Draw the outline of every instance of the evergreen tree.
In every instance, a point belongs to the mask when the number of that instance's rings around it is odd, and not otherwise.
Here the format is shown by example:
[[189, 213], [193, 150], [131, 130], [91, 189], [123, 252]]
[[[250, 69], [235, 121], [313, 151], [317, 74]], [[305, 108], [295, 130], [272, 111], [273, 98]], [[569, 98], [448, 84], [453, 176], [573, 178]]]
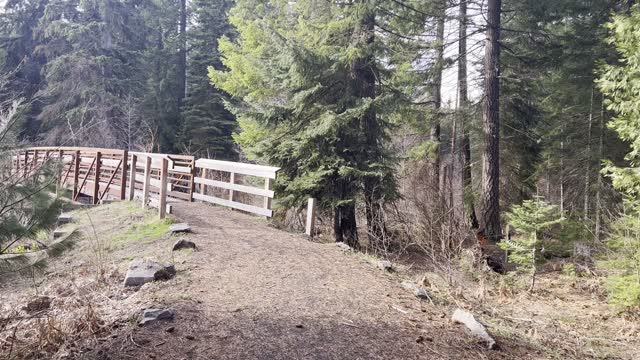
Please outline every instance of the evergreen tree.
[[188, 149], [188, 152], [211, 158], [233, 159], [235, 156], [231, 134], [238, 127], [234, 117], [224, 106], [226, 95], [212, 85], [206, 75], [209, 67], [218, 70], [223, 70], [217, 43], [218, 39], [224, 36], [232, 37], [232, 29], [227, 20], [227, 14], [232, 5], [232, 1], [224, 0], [196, 0], [191, 3], [192, 24], [188, 33], [189, 54], [188, 59], [187, 81], [188, 87], [183, 116], [183, 122], [179, 139], [182, 150]]
[[253, 159], [266, 161], [282, 168], [277, 186], [281, 204], [287, 206], [300, 204], [310, 196], [318, 198], [325, 207], [333, 210], [335, 239], [358, 247], [355, 210], [358, 196], [363, 194], [370, 242], [375, 244], [384, 233], [381, 215], [381, 205], [397, 196], [390, 155], [385, 144], [392, 115], [400, 103], [407, 104], [406, 99], [398, 90], [383, 87], [384, 79], [398, 79], [409, 67], [393, 67], [382, 62], [396, 59], [383, 57], [390, 46], [384, 42], [395, 40], [375, 36], [376, 23], [388, 30], [393, 22], [377, 12], [378, 1], [361, 1], [350, 4], [337, 4], [319, 1], [303, 1], [292, 3], [279, 1], [261, 2], [240, 1], [232, 11], [231, 23], [238, 29], [238, 41], [223, 40], [220, 45], [224, 64], [230, 71], [209, 71], [214, 84], [243, 102], [233, 109], [243, 130], [236, 139]]
[[38, 93], [45, 103], [39, 117], [47, 134], [46, 142], [58, 144], [69, 141], [73, 144], [94, 145], [109, 147], [123, 147], [118, 122], [124, 118], [126, 99], [130, 97], [137, 98], [141, 95], [143, 67], [140, 61], [148, 30], [141, 15], [144, 3], [133, 0], [122, 1], [114, 0], [54, 0], [48, 4], [40, 24], [40, 34], [46, 43], [39, 50], [48, 58], [44, 71], [46, 86]]

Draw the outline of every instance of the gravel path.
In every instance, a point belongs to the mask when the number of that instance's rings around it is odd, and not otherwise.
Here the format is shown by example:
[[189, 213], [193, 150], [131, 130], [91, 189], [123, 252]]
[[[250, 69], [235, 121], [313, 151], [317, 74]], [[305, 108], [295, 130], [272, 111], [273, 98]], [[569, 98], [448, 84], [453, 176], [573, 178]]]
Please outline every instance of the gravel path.
[[[450, 323], [448, 310], [418, 299], [401, 288], [399, 276], [384, 273], [359, 255], [345, 252], [333, 244], [321, 244], [310, 242], [302, 236], [281, 231], [268, 226], [265, 220], [227, 209], [197, 203], [177, 204], [174, 217], [191, 225], [194, 233], [183, 236], [196, 243], [200, 250], [182, 260], [183, 256], [178, 257], [178, 274], [175, 280], [154, 285], [149, 296], [150, 305], [175, 307], [177, 314], [176, 321], [121, 332], [127, 336], [115, 336], [87, 354], [86, 358], [113, 359], [357, 359], [509, 359], [518, 357], [535, 358], [533, 353], [509, 353], [486, 350], [461, 328]], [[523, 351], [524, 347], [510, 344], [508, 348]]]

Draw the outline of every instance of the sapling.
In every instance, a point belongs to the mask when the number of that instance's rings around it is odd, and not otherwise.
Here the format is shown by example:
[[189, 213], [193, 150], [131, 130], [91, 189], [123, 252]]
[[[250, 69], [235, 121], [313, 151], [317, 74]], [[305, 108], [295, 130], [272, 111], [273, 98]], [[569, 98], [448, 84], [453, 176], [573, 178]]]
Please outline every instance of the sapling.
[[541, 241], [540, 234], [541, 231], [561, 222], [565, 220], [561, 213], [556, 205], [552, 205], [546, 202], [543, 197], [537, 196], [534, 199], [526, 200], [520, 205], [515, 205], [506, 215], [506, 219], [509, 225], [516, 230], [516, 235], [512, 238], [508, 238], [501, 241], [498, 245], [503, 249], [508, 252], [508, 260], [527, 272], [531, 273], [531, 281], [530, 290], [534, 289], [537, 270], [537, 263], [541, 259], [538, 255], [544, 248]]

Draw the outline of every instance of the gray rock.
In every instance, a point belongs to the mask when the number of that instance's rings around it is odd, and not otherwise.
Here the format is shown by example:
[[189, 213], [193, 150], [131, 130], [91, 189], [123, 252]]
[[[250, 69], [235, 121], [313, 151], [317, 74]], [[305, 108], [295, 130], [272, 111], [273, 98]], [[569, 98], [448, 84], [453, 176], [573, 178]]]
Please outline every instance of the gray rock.
[[172, 224], [169, 229], [170, 232], [174, 233], [178, 233], [191, 232], [191, 227], [186, 223], [179, 223], [177, 224]]
[[133, 286], [140, 286], [151, 281], [168, 280], [174, 276], [176, 272], [174, 265], [163, 265], [157, 262], [149, 260], [140, 260], [138, 259], [131, 262], [124, 281], [124, 287]]
[[172, 249], [174, 251], [185, 249], [196, 249], [196, 245], [194, 242], [187, 240], [183, 239], [179, 239], [174, 245]]
[[496, 341], [490, 336], [487, 330], [484, 325], [477, 321], [471, 313], [459, 308], [455, 310], [451, 320], [455, 323], [459, 323], [463, 324], [470, 330], [472, 334], [483, 340], [487, 345], [489, 349], [493, 349], [496, 345]]
[[53, 231], [53, 240], [61, 238], [67, 234], [67, 231], [58, 229], [57, 229]]
[[377, 267], [382, 270], [385, 271], [393, 271], [393, 266], [391, 262], [386, 260], [382, 260], [377, 263]]
[[342, 242], [338, 242], [335, 244], [343, 250], [349, 252], [354, 250], [348, 245]]
[[147, 309], [144, 310], [142, 319], [139, 323], [140, 327], [141, 326], [157, 322], [158, 321], [173, 321], [175, 317], [175, 310], [171, 309]]
[[426, 290], [422, 287], [410, 281], [403, 281], [401, 285], [405, 289], [410, 291], [417, 297], [421, 299], [426, 299], [430, 300], [431, 298]]
[[59, 226], [71, 223], [73, 220], [72, 216], [68, 214], [60, 214], [57, 220], [57, 225]]

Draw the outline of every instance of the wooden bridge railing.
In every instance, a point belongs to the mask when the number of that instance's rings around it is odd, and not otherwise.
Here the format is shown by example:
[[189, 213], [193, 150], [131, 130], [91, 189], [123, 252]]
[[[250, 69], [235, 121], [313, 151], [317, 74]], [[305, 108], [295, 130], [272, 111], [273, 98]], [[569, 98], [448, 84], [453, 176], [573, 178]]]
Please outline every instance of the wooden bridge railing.
[[[73, 189], [72, 198], [77, 201], [81, 195], [90, 196], [94, 205], [106, 200], [141, 200], [144, 206], [157, 207], [162, 218], [167, 214], [168, 202], [198, 200], [224, 206], [268, 217], [273, 216], [272, 201], [275, 195], [272, 186], [279, 168], [250, 164], [204, 159], [195, 160], [194, 156], [133, 152], [122, 150], [76, 147], [41, 147], [22, 149], [12, 159], [11, 172], [18, 173], [31, 172], [51, 160], [60, 161], [59, 186]], [[258, 205], [241, 201], [238, 195], [243, 194], [262, 197], [262, 205]], [[250, 177], [246, 180], [264, 179], [264, 187], [251, 186], [251, 180], [244, 184], [238, 183], [237, 175]], [[206, 188], [219, 189], [227, 192], [226, 199], [207, 193]], [[228, 182], [210, 179], [212, 173], [225, 173]], [[199, 193], [193, 193], [197, 183], [199, 187]]]

